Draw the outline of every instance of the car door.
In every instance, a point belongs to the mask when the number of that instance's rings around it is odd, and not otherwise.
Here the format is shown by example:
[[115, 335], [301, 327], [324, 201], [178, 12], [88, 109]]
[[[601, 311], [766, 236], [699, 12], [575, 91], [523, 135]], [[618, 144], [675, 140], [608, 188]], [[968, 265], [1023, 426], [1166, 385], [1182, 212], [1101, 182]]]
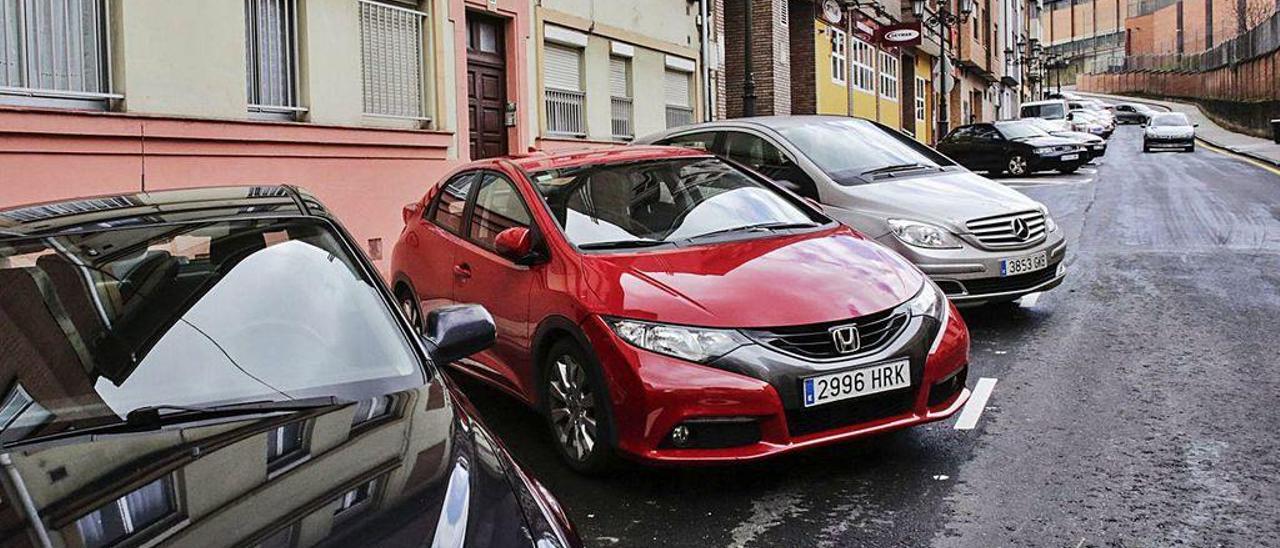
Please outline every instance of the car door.
[[981, 169], [996, 169], [1003, 166], [1004, 159], [1007, 154], [1008, 141], [990, 124], [975, 125], [971, 148], [974, 150], [975, 162]]
[[956, 129], [945, 137], [938, 145], [938, 150], [952, 159], [969, 169], [978, 169], [979, 159], [973, 142], [974, 132], [974, 126], [964, 126]]
[[461, 243], [464, 226], [465, 207], [477, 173], [473, 171], [458, 174], [445, 181], [433, 195], [420, 217], [410, 222], [408, 226], [408, 233], [403, 239], [407, 251], [404, 255], [402, 269], [411, 282], [419, 300], [420, 308], [424, 313], [436, 307], [453, 303], [454, 285], [452, 270], [455, 250]]
[[529, 313], [529, 301], [532, 289], [543, 270], [543, 266], [524, 266], [498, 254], [495, 245], [498, 234], [507, 229], [518, 227], [533, 229], [530, 211], [515, 184], [508, 176], [495, 171], [482, 171], [477, 177], [475, 190], [470, 198], [463, 243], [456, 248], [452, 270], [455, 302], [482, 304], [493, 317], [498, 328], [497, 341], [494, 347], [473, 356], [471, 360], [480, 365], [480, 373], [490, 377], [497, 383], [529, 397], [533, 396], [530, 336], [533, 330]]
[[776, 144], [759, 135], [742, 131], [729, 130], [725, 132], [719, 144], [723, 156], [740, 163], [775, 181], [785, 181], [788, 188], [801, 196], [821, 202], [816, 183], [805, 171]]

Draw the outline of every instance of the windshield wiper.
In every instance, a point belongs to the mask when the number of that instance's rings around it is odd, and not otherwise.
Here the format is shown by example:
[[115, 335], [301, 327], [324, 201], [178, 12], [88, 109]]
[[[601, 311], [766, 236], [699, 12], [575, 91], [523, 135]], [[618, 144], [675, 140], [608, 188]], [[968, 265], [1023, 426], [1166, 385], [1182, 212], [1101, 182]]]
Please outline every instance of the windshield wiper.
[[695, 240], [729, 233], [740, 232], [764, 232], [789, 229], [800, 229], [817, 227], [822, 225], [811, 222], [771, 222], [745, 225], [717, 230], [689, 237], [688, 240]]
[[607, 241], [586, 243], [577, 245], [578, 249], [587, 250], [613, 249], [643, 247], [651, 247], [665, 245], [673, 245], [673, 242], [662, 240], [637, 240], [625, 240]]
[[139, 407], [128, 412], [123, 420], [103, 425], [65, 431], [48, 435], [5, 442], [3, 448], [9, 448], [70, 439], [92, 435], [106, 435], [154, 431], [166, 426], [209, 420], [247, 417], [309, 410], [335, 406], [344, 402], [333, 396], [284, 400], [269, 400], [235, 403], [212, 406], [158, 405]]
[[912, 163], [894, 164], [873, 169], [862, 172], [861, 175], [874, 175], [894, 173], [908, 171], [913, 171], [930, 168], [930, 166], [914, 162]]

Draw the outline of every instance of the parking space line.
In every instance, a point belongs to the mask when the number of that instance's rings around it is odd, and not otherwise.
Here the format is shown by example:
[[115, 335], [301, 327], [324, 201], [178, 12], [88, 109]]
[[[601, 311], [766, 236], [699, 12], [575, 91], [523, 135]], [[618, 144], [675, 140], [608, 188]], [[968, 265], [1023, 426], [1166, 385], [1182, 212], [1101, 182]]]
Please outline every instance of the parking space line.
[[1020, 303], [1022, 307], [1027, 308], [1033, 308], [1042, 294], [1041, 292], [1035, 292], [1022, 297]]
[[996, 378], [980, 378], [975, 387], [968, 402], [962, 410], [954, 428], [958, 430], [970, 430], [975, 428], [986, 406], [988, 400], [997, 382]]

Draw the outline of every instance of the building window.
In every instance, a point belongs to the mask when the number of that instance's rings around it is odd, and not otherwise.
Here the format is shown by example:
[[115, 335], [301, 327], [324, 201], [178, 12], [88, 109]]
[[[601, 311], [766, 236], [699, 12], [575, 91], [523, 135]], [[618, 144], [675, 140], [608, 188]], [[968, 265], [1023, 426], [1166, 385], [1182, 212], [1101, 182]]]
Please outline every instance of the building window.
[[45, 408], [35, 401], [21, 384], [15, 382], [0, 402], [0, 431], [7, 439], [18, 439], [24, 436], [29, 432], [51, 419], [52, 415]]
[[16, 104], [79, 108], [106, 109], [108, 99], [121, 97], [110, 92], [106, 0], [0, 0], [0, 104]]
[[165, 476], [101, 507], [76, 521], [77, 528], [85, 548], [96, 548], [114, 545], [175, 514], [177, 510], [171, 476]]
[[921, 77], [915, 77], [914, 93], [915, 97], [914, 99], [915, 115], [916, 120], [921, 121], [926, 120], [926, 90], [927, 82], [925, 78]]
[[896, 55], [886, 52], [880, 52], [880, 81], [881, 95], [888, 100], [893, 101], [897, 101], [899, 97], [899, 80], [900, 60]]
[[275, 119], [292, 119], [298, 111], [297, 93], [296, 0], [245, 0], [246, 34], [247, 97], [249, 110], [256, 117]]
[[261, 540], [256, 546], [258, 548], [292, 548], [297, 545], [299, 529], [299, 523], [294, 523], [269, 535]]
[[582, 49], [551, 43], [546, 43], [544, 49], [544, 91], [548, 133], [557, 135], [586, 136], [585, 110], [585, 94], [582, 89]]
[[301, 420], [275, 428], [268, 433], [267, 465], [269, 471], [277, 471], [295, 462], [305, 455], [304, 444], [304, 424]]
[[610, 60], [611, 121], [611, 134], [615, 139], [628, 140], [634, 137], [632, 88], [631, 79], [631, 60], [625, 57], [611, 55]]
[[672, 128], [693, 124], [693, 109], [691, 105], [690, 88], [691, 73], [669, 68], [665, 71], [664, 80], [664, 91], [666, 106], [666, 128]]
[[377, 489], [380, 478], [375, 478], [364, 483], [345, 493], [338, 499], [339, 503], [334, 512], [335, 517], [347, 517], [355, 514], [369, 505], [376, 494]]
[[364, 113], [371, 116], [418, 120], [428, 120], [425, 108], [425, 84], [423, 76], [424, 44], [424, 23], [428, 15], [422, 12], [369, 0], [358, 0], [362, 64], [363, 99]]
[[394, 403], [393, 397], [389, 395], [380, 396], [363, 400], [357, 403], [353, 419], [353, 426], [367, 423], [386, 416], [390, 414]]
[[854, 88], [863, 91], [870, 93], [874, 92], [875, 72], [873, 68], [876, 50], [873, 46], [855, 37], [852, 41], [853, 48], [852, 73]]
[[847, 36], [845, 31], [832, 27], [832, 46], [831, 69], [832, 78], [833, 82], [844, 86], [847, 82], [848, 61], [847, 56]]

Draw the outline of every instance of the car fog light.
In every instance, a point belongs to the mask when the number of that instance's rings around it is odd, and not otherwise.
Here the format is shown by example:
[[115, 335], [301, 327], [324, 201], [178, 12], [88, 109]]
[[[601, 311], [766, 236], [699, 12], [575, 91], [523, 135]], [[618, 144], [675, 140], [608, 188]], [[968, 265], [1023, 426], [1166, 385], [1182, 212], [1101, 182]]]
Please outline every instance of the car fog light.
[[684, 447], [689, 443], [690, 431], [688, 427], [682, 424], [675, 427], [672, 431], [671, 435], [672, 443], [678, 447]]
[[1066, 266], [1065, 261], [1058, 266], [1056, 275], [1061, 276], [1065, 273], [1066, 269]]

